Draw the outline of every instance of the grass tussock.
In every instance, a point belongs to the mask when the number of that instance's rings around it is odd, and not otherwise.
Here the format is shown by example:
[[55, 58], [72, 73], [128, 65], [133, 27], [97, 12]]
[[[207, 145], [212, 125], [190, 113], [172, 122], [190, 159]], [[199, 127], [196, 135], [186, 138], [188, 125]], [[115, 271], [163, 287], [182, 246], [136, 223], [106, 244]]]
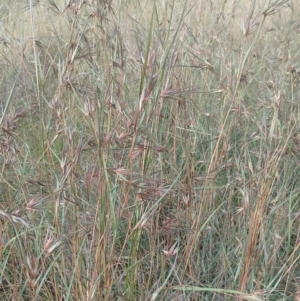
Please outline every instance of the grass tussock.
[[0, 300], [123, 300], [300, 300], [299, 230], [300, 122], [299, 10], [296, 1], [173, 1], [68, 1], [3, 1], [1, 5], [0, 50], [1, 119], [0, 148]]

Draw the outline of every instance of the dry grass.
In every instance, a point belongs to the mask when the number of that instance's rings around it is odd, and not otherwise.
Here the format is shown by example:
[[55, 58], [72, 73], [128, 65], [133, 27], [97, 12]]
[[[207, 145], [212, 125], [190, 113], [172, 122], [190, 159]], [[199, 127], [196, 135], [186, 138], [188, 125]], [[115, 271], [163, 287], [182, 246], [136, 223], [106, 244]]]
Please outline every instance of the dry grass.
[[1, 73], [0, 194], [0, 300], [7, 300], [248, 300], [299, 300], [300, 279], [299, 256], [300, 237], [299, 222], [299, 154], [300, 148], [299, 125], [299, 47], [297, 38], [300, 26], [296, 1], [217, 1], [107, 1], [74, 1], [68, 5], [49, 0], [42, 2], [1, 1], [2, 22], [0, 32]]

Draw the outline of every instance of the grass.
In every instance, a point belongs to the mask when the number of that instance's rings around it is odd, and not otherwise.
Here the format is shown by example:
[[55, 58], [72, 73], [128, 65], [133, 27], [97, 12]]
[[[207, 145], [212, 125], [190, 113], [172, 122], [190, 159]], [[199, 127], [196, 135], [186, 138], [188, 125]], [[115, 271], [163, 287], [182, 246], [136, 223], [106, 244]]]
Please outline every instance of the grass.
[[29, 2], [1, 1], [0, 58], [1, 69], [0, 198], [0, 300], [7, 300], [216, 300], [300, 300], [299, 231], [300, 126], [299, 121], [299, 12], [296, 1], [191, 1], [76, 1], [66, 5], [55, 0]]

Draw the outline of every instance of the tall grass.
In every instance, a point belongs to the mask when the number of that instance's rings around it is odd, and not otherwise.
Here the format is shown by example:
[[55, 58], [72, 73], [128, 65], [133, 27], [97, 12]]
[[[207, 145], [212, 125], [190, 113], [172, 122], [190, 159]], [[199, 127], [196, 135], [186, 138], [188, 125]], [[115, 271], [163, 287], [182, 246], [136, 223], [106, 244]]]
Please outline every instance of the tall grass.
[[1, 1], [0, 58], [1, 69], [0, 198], [0, 300], [7, 300], [300, 300], [299, 229], [299, 154], [300, 150], [299, 121], [299, 11], [296, 1], [191, 1], [75, 1], [68, 4], [54, 0], [37, 2]]

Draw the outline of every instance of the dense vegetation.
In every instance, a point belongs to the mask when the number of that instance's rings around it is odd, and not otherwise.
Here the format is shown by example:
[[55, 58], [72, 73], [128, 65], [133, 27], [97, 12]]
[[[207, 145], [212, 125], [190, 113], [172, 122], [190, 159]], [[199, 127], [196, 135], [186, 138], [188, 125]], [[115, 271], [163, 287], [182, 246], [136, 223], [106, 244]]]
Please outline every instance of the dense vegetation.
[[119, 300], [300, 300], [299, 230], [300, 210], [300, 133], [299, 79], [300, 75], [300, 14], [298, 1], [176, 0], [147, 1], [143, 0], [80, 0], [67, 2], [56, 0], [32, 1], [1, 0], [0, 53], [1, 104], [0, 161], [0, 299], [20, 301]]

